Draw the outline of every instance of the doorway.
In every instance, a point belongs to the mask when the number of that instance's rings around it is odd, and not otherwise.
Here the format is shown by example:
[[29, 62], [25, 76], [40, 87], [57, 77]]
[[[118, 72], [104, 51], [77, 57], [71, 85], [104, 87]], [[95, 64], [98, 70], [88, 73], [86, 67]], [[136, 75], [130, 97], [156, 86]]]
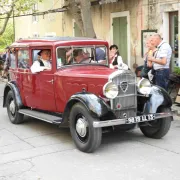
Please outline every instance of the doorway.
[[127, 17], [117, 17], [113, 18], [113, 43], [117, 45], [119, 48], [120, 54], [123, 60], [123, 62], [127, 64]]
[[111, 26], [112, 24], [111, 33], [111, 42], [112, 44], [116, 44], [118, 46], [121, 57], [122, 55], [123, 61], [123, 62], [127, 64], [130, 68], [130, 55], [131, 57], [130, 50], [130, 16], [129, 11], [123, 11], [125, 12], [121, 12], [111, 13]]
[[179, 56], [178, 51], [178, 32], [179, 34], [178, 29], [178, 11], [174, 11], [176, 12], [170, 12], [169, 15], [169, 40], [171, 41], [169, 41], [172, 48], [173, 54], [172, 52], [172, 56], [171, 67], [173, 71], [173, 69], [175, 66], [179, 66], [180, 68], [180, 61], [178, 59]]

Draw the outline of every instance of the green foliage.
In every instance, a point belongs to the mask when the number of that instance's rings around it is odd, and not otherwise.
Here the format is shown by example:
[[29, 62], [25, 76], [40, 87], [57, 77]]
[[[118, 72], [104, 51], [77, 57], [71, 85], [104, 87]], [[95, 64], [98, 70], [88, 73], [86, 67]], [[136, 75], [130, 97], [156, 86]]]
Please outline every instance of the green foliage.
[[38, 0], [16, 0], [14, 8], [14, 14], [17, 15], [21, 14], [25, 14], [28, 12], [26, 11], [32, 10], [32, 6], [38, 2]]
[[26, 11], [31, 11], [34, 4], [39, 3], [37, 2], [41, 2], [44, 0], [0, 0], [0, 13], [5, 14], [13, 7], [14, 13], [14, 15], [25, 14], [28, 12]]
[[4, 48], [12, 43], [14, 40], [13, 27], [12, 20], [10, 21], [9, 22], [6, 28], [6, 29], [2, 35], [0, 37], [0, 52], [4, 52]]
[[176, 67], [175, 66], [174, 71], [175, 74], [180, 76], [180, 67]]
[[[41, 2], [44, 0], [0, 0], [0, 18], [6, 18], [4, 19], [0, 19], [0, 34], [2, 34], [4, 33], [8, 22], [11, 16], [11, 19], [13, 15], [16, 16], [31, 13], [34, 8], [33, 9], [33, 5], [39, 2]], [[36, 12], [38, 10], [35, 10], [32, 12]]]

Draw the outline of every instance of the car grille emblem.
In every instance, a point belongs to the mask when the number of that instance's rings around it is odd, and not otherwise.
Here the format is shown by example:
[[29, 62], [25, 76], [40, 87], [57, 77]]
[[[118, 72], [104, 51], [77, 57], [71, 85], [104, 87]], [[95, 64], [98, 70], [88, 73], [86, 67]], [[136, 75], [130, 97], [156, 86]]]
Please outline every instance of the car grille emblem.
[[128, 82], [123, 81], [123, 82], [120, 83], [120, 87], [123, 92], [125, 93], [127, 91], [128, 87]]

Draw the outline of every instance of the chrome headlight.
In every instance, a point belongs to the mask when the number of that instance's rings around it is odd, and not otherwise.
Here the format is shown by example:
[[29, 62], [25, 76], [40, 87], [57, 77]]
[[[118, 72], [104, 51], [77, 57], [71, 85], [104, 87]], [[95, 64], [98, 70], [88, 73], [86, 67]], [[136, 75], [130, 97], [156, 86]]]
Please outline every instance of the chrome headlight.
[[116, 98], [118, 94], [118, 86], [112, 82], [109, 82], [105, 84], [103, 88], [103, 93], [107, 98], [112, 99]]
[[140, 93], [145, 95], [150, 94], [151, 88], [152, 88], [151, 85], [150, 81], [148, 79], [142, 78], [138, 83], [138, 90]]

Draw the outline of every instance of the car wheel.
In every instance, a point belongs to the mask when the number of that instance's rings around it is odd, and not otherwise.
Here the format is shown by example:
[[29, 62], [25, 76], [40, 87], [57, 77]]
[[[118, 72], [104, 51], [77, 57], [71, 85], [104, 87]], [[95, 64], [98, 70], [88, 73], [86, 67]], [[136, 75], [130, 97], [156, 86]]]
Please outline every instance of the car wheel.
[[10, 121], [14, 124], [18, 124], [24, 121], [23, 120], [24, 115], [19, 113], [18, 112], [18, 106], [16, 104], [13, 92], [11, 91], [9, 91], [7, 95], [6, 102], [7, 107], [7, 111]]
[[[169, 130], [171, 125], [171, 121], [173, 120], [172, 116], [170, 117], [169, 117], [158, 119], [157, 120], [148, 122], [146, 125], [144, 124], [141, 126], [140, 127], [141, 130], [144, 135], [151, 138], [158, 139], [159, 139], [166, 135]], [[158, 110], [159, 113], [164, 112], [170, 112], [170, 108], [160, 107]]]
[[70, 114], [70, 129], [71, 135], [73, 139], [75, 144], [80, 151], [86, 152], [90, 153], [94, 151], [98, 148], [101, 143], [102, 133], [102, 129], [100, 128], [94, 128], [93, 125], [93, 121], [98, 121], [98, 119], [96, 119], [92, 118], [92, 117], [88, 111], [81, 103], [76, 103], [72, 108]]

